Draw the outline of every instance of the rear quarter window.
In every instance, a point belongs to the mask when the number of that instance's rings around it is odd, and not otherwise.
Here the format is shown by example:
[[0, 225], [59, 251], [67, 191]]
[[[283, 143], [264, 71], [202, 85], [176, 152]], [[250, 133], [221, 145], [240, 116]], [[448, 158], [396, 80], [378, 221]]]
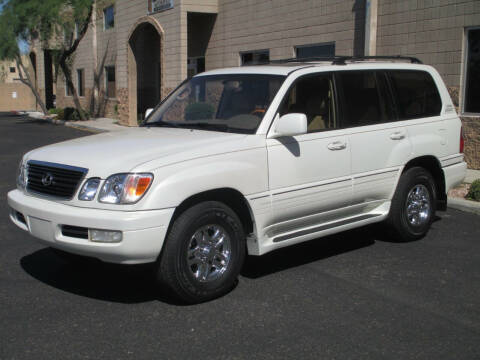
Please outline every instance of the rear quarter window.
[[397, 108], [399, 120], [405, 120], [436, 116], [440, 115], [442, 105], [440, 96], [435, 83], [430, 74], [424, 71], [399, 70], [387, 71], [392, 88]]

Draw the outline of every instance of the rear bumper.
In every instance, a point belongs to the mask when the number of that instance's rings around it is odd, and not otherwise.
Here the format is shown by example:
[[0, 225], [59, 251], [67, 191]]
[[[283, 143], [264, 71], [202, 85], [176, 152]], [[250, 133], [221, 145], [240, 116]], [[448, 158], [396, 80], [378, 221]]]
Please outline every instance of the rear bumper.
[[447, 193], [452, 188], [460, 184], [465, 178], [467, 170], [467, 163], [463, 161], [461, 162], [450, 165], [442, 167], [445, 177], [445, 187]]
[[[161, 250], [169, 223], [175, 208], [158, 210], [140, 211], [116, 211], [82, 208], [61, 204], [55, 202], [26, 195], [16, 189], [8, 193], [8, 203], [11, 209], [10, 218], [17, 226], [26, 231], [46, 245], [76, 254], [94, 257], [104, 261], [117, 263], [130, 264], [152, 262], [156, 260]], [[62, 235], [62, 224], [91, 229], [122, 231], [122, 241], [115, 243], [105, 243], [93, 242], [87, 239], [66, 236]]]

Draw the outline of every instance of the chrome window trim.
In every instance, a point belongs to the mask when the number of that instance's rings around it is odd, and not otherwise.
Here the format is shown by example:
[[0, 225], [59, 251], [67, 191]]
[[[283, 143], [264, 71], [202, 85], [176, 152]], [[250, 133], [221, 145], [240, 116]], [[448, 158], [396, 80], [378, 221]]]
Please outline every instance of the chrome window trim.
[[49, 162], [33, 160], [28, 160], [27, 162], [28, 166], [30, 164], [44, 166], [48, 166], [61, 169], [74, 171], [81, 172], [85, 175], [89, 172], [87, 168], [78, 167], [62, 164]]

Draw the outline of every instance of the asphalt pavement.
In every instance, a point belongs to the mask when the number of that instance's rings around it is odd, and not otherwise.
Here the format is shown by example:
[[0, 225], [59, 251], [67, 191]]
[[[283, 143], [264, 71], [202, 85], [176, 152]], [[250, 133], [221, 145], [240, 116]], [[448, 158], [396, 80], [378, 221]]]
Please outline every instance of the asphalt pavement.
[[389, 242], [376, 227], [364, 228], [302, 244], [259, 257], [248, 257], [237, 286], [232, 292], [215, 301], [193, 306], [181, 306], [153, 286], [149, 266], [120, 266], [93, 261], [79, 264], [66, 263], [45, 247], [36, 243], [32, 237], [12, 224], [8, 218], [7, 192], [15, 187], [16, 168], [23, 153], [43, 145], [92, 134], [84, 131], [17, 116], [2, 114], [0, 121], [0, 359], [403, 359], [480, 359], [480, 216], [450, 209], [439, 215], [427, 237], [419, 241], [401, 244]]

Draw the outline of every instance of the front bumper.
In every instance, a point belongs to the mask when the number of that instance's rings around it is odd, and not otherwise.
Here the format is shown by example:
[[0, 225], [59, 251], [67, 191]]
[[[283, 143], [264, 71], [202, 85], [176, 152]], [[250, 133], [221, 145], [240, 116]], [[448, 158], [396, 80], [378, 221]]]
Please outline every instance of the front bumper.
[[[18, 190], [8, 192], [8, 203], [11, 208], [10, 219], [19, 227], [28, 232], [46, 245], [76, 254], [94, 257], [107, 262], [131, 264], [152, 262], [156, 260], [162, 248], [170, 220], [175, 208], [143, 211], [118, 211], [82, 208], [57, 203], [53, 201], [38, 198], [25, 194]], [[105, 243], [93, 242], [88, 239], [64, 236], [62, 230], [62, 225], [67, 225], [92, 229], [97, 229], [121, 231], [123, 236], [121, 242], [115, 243]]]

